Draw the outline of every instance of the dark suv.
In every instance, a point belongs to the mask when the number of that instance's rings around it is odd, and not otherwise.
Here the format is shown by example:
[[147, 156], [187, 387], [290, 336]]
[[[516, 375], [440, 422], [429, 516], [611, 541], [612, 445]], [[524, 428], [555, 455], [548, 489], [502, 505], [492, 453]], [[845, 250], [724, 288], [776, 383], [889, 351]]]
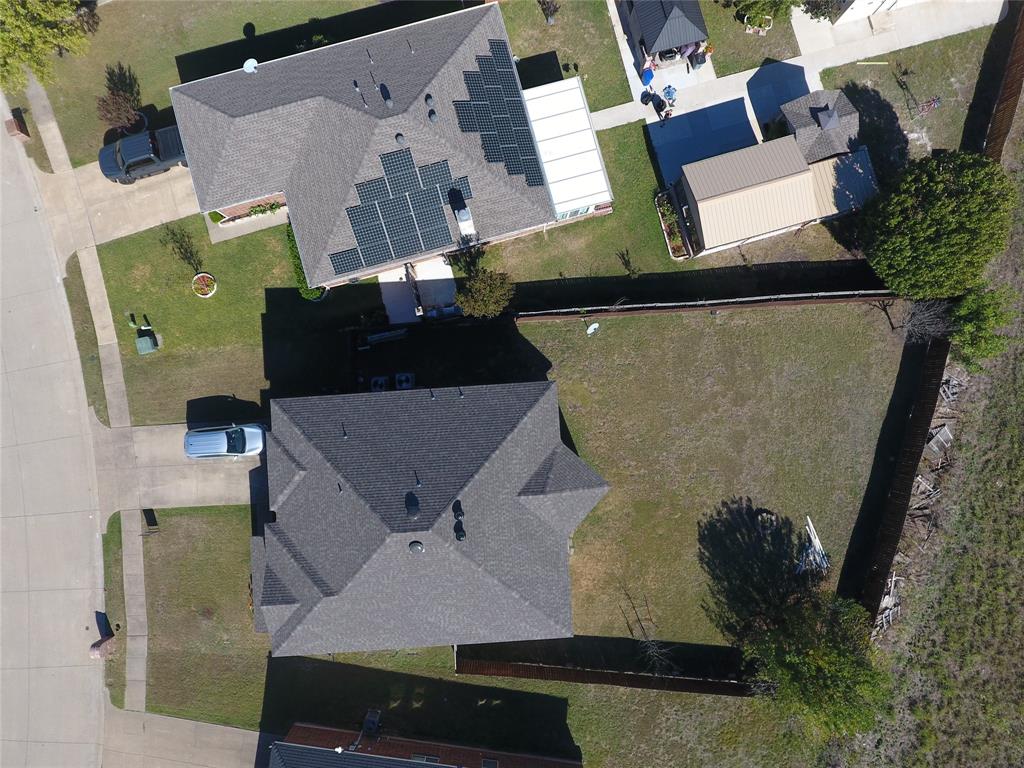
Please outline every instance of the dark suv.
[[177, 126], [170, 126], [154, 131], [148, 131], [124, 137], [112, 144], [104, 146], [99, 153], [99, 167], [104, 176], [110, 180], [123, 184], [130, 184], [139, 179], [168, 171], [176, 165], [187, 166], [183, 145]]

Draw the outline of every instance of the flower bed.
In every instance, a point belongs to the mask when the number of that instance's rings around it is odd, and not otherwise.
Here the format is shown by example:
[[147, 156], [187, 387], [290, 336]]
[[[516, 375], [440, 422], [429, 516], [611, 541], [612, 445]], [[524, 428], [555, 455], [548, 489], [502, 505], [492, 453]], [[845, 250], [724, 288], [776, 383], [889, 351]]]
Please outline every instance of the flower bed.
[[214, 277], [208, 273], [204, 272], [200, 272], [195, 275], [192, 280], [192, 290], [199, 298], [207, 298], [211, 297], [216, 293], [217, 287], [217, 283]]
[[673, 201], [667, 192], [663, 192], [656, 195], [655, 202], [665, 239], [670, 255], [674, 259], [685, 259], [690, 257], [685, 244], [681, 230], [677, 212]]

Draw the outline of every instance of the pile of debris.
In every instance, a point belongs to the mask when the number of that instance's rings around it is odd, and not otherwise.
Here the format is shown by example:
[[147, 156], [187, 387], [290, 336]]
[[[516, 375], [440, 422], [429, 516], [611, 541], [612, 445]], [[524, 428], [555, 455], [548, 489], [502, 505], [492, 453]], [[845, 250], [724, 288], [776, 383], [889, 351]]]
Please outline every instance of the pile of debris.
[[950, 451], [960, 414], [958, 401], [967, 384], [967, 375], [959, 371], [954, 374], [947, 369], [940, 390], [940, 398], [933, 416], [922, 461], [914, 482], [901, 548], [894, 561], [893, 569], [890, 573], [872, 634], [872, 640], [879, 638], [899, 617], [901, 600], [900, 595], [901, 585], [908, 577], [897, 575], [897, 568], [909, 575], [912, 551], [910, 543], [925, 555], [930, 540], [936, 528], [935, 513], [942, 496], [942, 479], [952, 465]]

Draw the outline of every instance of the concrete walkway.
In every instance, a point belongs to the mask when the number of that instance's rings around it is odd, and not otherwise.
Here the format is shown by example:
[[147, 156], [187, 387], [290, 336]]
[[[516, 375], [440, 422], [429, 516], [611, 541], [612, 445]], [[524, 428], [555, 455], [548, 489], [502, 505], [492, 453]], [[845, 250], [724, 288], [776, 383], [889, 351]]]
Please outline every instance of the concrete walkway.
[[126, 674], [125, 709], [144, 713], [146, 706], [146, 678], [148, 651], [148, 619], [145, 589], [141, 510], [135, 509], [121, 511], [123, 582], [125, 602], [125, 616], [127, 637], [126, 650]]
[[[60, 279], [64, 264], [55, 252], [30, 163], [13, 138], [0, 135], [0, 429], [2, 449], [0, 528], [0, 762], [3, 767], [99, 768], [105, 696], [101, 661], [90, 659], [89, 646], [99, 638], [96, 611], [104, 611], [100, 517], [97, 498], [88, 409], [69, 311]], [[0, 110], [9, 109], [0, 95]]]
[[121, 711], [108, 704], [106, 715], [107, 728], [103, 754], [103, 768], [249, 768], [266, 765], [269, 759], [269, 745], [272, 739], [264, 738], [261, 746], [261, 733], [145, 713]]
[[[996, 23], [1006, 13], [1006, 0], [930, 0], [886, 13], [873, 19], [836, 25], [811, 20], [798, 10], [794, 10], [794, 29], [802, 54], [786, 61], [692, 85], [679, 91], [675, 115], [742, 98], [759, 136], [756, 104], [751, 103], [750, 90], [773, 87], [773, 83], [793, 81], [793, 73], [799, 73], [810, 90], [821, 88], [820, 73], [823, 69], [869, 58]], [[636, 101], [597, 112], [592, 115], [593, 126], [599, 130], [642, 120], [652, 124], [658, 119], [653, 110]]]

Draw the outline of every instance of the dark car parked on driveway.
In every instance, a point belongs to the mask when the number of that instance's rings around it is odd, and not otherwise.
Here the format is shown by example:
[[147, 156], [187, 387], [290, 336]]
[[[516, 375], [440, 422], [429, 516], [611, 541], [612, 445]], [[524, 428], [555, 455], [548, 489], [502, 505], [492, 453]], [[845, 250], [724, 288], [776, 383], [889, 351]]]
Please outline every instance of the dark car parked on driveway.
[[105, 146], [100, 150], [99, 157], [100, 170], [107, 179], [123, 184], [131, 184], [139, 179], [168, 171], [176, 165], [187, 166], [184, 150], [178, 129], [176, 125], [153, 131], [147, 131], [137, 134], [123, 137], [116, 142]]

